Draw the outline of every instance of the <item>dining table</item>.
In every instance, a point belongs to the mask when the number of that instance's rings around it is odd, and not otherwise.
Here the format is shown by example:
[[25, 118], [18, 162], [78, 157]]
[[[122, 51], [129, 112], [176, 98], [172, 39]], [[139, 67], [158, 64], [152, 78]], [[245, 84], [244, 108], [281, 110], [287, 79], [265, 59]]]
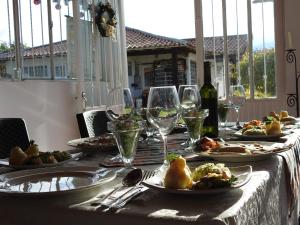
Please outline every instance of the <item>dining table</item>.
[[[144, 191], [121, 208], [112, 210], [95, 206], [95, 202], [101, 202], [101, 198], [121, 183], [122, 176], [118, 175], [112, 180], [101, 185], [96, 195], [89, 199], [82, 199], [76, 201], [63, 195], [46, 197], [16, 196], [0, 193], [0, 224], [10, 225], [25, 224], [31, 225], [52, 224], [67, 224], [74, 225], [89, 224], [118, 225], [122, 224], [139, 225], [158, 225], [162, 224], [183, 225], [195, 224], [206, 225], [254, 225], [299, 224], [299, 220], [300, 150], [300, 131], [299, 127], [295, 127], [285, 136], [280, 138], [280, 142], [290, 142], [289, 150], [273, 155], [261, 160], [242, 162], [225, 162], [226, 166], [238, 166], [249, 165], [253, 168], [250, 180], [241, 187], [226, 192], [210, 194], [193, 194], [187, 195], [163, 192], [150, 188], [144, 188]], [[96, 150], [73, 149], [70, 151], [81, 151], [85, 153], [80, 159], [66, 163], [62, 167], [87, 166], [101, 167], [117, 172], [122, 168], [117, 164], [108, 165], [110, 155], [116, 154], [116, 150], [108, 149]], [[149, 160], [156, 155], [152, 152], [161, 151], [162, 142], [154, 144], [139, 144], [137, 150], [137, 160], [135, 166], [147, 171], [156, 170], [162, 163], [162, 155], [158, 154], [157, 158], [161, 157], [161, 161]], [[169, 151], [175, 150], [177, 144], [179, 149], [181, 144], [187, 135], [183, 133], [176, 133], [169, 136]], [[188, 164], [196, 166], [206, 161], [213, 162], [210, 158], [196, 157], [187, 158]], [[1, 166], [0, 173], [12, 172], [12, 168]], [[226, 138], [230, 137], [227, 131]]]

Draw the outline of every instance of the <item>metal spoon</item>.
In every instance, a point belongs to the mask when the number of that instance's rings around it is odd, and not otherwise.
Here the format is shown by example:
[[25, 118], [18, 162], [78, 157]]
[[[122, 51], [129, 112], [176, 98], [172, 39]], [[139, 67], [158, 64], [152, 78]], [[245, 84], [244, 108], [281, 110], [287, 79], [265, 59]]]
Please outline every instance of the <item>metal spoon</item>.
[[142, 169], [136, 168], [128, 172], [122, 180], [122, 185], [114, 189], [105, 196], [102, 198], [100, 203], [99, 201], [91, 203], [91, 206], [97, 206], [101, 205], [101, 202], [104, 202], [108, 197], [125, 187], [130, 187], [134, 186], [139, 183], [142, 179], [143, 175], [143, 173]]

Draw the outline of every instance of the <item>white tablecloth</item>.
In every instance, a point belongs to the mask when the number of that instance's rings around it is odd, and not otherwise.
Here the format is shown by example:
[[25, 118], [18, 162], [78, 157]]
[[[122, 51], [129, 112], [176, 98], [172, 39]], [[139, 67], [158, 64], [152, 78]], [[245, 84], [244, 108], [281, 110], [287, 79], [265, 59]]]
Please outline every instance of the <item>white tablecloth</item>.
[[[184, 196], [164, 194], [151, 190], [145, 192], [122, 209], [116, 212], [105, 212], [97, 211], [87, 202], [75, 205], [70, 205], [63, 197], [50, 199], [16, 198], [10, 198], [6, 196], [0, 197], [0, 224], [39, 224], [68, 224], [72, 225], [91, 224], [122, 224], [139, 225], [180, 224], [184, 225], [191, 224], [210, 224], [255, 225], [298, 224], [299, 209], [297, 200], [292, 212], [291, 216], [288, 216], [289, 208], [289, 199], [286, 170], [282, 156], [274, 156], [266, 160], [256, 162], [246, 163], [253, 166], [253, 175], [250, 181], [242, 187], [236, 190], [226, 193], [210, 196], [197, 195], [193, 196]], [[82, 164], [97, 165], [99, 161], [94, 157], [89, 160], [79, 162]], [[105, 185], [102, 190], [106, 191], [114, 186], [114, 182]], [[238, 163], [234, 163], [230, 165], [245, 165]]]

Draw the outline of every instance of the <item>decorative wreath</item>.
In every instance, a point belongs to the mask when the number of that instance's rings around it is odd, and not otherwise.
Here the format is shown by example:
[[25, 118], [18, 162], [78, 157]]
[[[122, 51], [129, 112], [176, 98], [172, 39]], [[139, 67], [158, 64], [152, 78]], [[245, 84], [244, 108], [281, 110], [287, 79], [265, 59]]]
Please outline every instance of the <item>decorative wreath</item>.
[[99, 31], [103, 37], [111, 37], [115, 38], [116, 28], [117, 23], [115, 10], [114, 10], [109, 2], [108, 2], [104, 4], [101, 2], [100, 1], [96, 8], [96, 12], [95, 21], [97, 25]]

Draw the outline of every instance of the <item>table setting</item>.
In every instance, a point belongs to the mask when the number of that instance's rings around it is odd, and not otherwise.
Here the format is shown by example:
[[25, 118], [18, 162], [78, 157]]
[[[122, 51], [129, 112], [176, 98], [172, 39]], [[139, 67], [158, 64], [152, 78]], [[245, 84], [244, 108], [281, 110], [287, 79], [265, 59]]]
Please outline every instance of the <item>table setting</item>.
[[[109, 132], [98, 137], [69, 140], [68, 145], [73, 148], [69, 153], [71, 158], [53, 164], [29, 165], [27, 161], [42, 157], [43, 153], [37, 152], [31, 153], [25, 150], [26, 157], [22, 163], [12, 163], [10, 159], [0, 160], [2, 166], [11, 169], [0, 174], [0, 196], [6, 204], [0, 206], [8, 215], [12, 215], [11, 209], [16, 205], [23, 206], [29, 200], [36, 203], [29, 206], [38, 213], [37, 218], [42, 218], [46, 213], [43, 208], [47, 208], [60, 217], [65, 224], [80, 224], [84, 220], [89, 224], [96, 224], [97, 218], [108, 224], [118, 224], [124, 220], [133, 224], [167, 224], [171, 223], [180, 224], [292, 224], [298, 219], [298, 205], [300, 149], [300, 133], [297, 119], [293, 120], [294, 127], [284, 128], [282, 121], [276, 119], [277, 115], [281, 119], [290, 117], [286, 111], [277, 114], [267, 115], [265, 119], [240, 123], [238, 118], [233, 128], [226, 123], [226, 114], [229, 109], [234, 109], [238, 114], [243, 102], [239, 100], [236, 107], [229, 104], [222, 105], [220, 127], [226, 133], [224, 137], [220, 131], [218, 138], [203, 136], [201, 131], [204, 125], [204, 120], [209, 116], [210, 110], [202, 108], [198, 87], [194, 85], [181, 85], [177, 91], [176, 86], [160, 87], [150, 87], [147, 107], [143, 109], [143, 117], [140, 109], [136, 109], [129, 89], [119, 88], [114, 89], [109, 93], [106, 111], [109, 120], [107, 127]], [[150, 140], [145, 130], [148, 125], [159, 132], [158, 141]], [[171, 133], [179, 121], [186, 127], [187, 132]], [[24, 223], [38, 224], [38, 219], [24, 219]], [[260, 131], [261, 135], [243, 133], [250, 129]], [[19, 209], [20, 214], [30, 214], [27, 209], [23, 211]], [[240, 125], [240, 131], [235, 130]], [[47, 203], [38, 200], [45, 199]], [[77, 215], [72, 217], [72, 212]]]

